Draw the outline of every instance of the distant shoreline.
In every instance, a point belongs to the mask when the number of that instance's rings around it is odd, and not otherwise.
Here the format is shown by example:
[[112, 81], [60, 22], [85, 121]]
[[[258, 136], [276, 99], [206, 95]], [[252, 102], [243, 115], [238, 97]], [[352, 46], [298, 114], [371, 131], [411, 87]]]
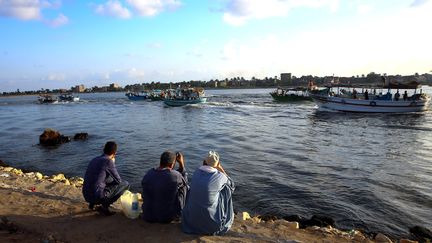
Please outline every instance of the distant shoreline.
[[[298, 87], [307, 87], [306, 83], [305, 85], [280, 85], [261, 87], [205, 87], [204, 90], [227, 90], [254, 89], [275, 89], [279, 87], [284, 89]], [[364, 83], [357, 84], [350, 84], [352, 85], [344, 84], [336, 84], [332, 87], [352, 87], [357, 88], [380, 89], [378, 88], [384, 89], [388, 89], [384, 87], [378, 87], [382, 84], [376, 85], [378, 84]], [[28, 96], [51, 95], [60, 95], [65, 93], [55, 92], [57, 93], [48, 93], [18, 94], [17, 93], [11, 94], [6, 94], [0, 93], [0, 97], [7, 97]], [[125, 92], [123, 93], [130, 92], [127, 90], [120, 90], [116, 91], [106, 91], [84, 92], [64, 92], [67, 93], [73, 93], [78, 95], [81, 94], [104, 93], [118, 93]], [[423, 86], [431, 86], [428, 84], [420, 84], [419, 90]], [[322, 85], [318, 85], [318, 87], [326, 87], [328, 86]], [[391, 89], [396, 89], [395, 87]], [[28, 92], [33, 92], [32, 90]]]
[[[210, 88], [208, 87], [204, 89], [206, 90], [227, 90], [234, 89], [232, 90], [245, 89], [274, 89], [278, 87], [279, 86], [276, 86], [272, 87], [239, 87], [219, 88]], [[65, 94], [63, 93], [37, 93], [33, 94], [8, 94], [6, 95], [0, 94], [0, 97], [8, 97], [27, 96], [31, 96], [50, 95], [56, 95]], [[73, 93], [78, 95], [81, 94], [90, 94], [109, 93], [125, 93], [129, 91], [122, 90], [120, 91], [115, 91], [99, 92], [101, 91], [95, 92], [82, 92], [78, 93], [74, 92], [70, 92], [68, 93]], [[284, 88], [289, 86], [283, 86]]]

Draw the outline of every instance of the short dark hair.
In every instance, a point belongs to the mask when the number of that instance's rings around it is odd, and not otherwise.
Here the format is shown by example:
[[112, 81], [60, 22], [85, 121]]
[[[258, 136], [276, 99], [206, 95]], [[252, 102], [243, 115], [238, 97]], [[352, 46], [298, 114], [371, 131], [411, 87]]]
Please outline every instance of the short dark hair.
[[163, 167], [167, 167], [171, 165], [175, 162], [176, 158], [176, 154], [174, 152], [170, 151], [166, 151], [162, 153], [160, 159], [160, 166]]
[[112, 155], [116, 153], [117, 151], [117, 144], [113, 141], [109, 141], [105, 144], [104, 149], [104, 154], [108, 155]]

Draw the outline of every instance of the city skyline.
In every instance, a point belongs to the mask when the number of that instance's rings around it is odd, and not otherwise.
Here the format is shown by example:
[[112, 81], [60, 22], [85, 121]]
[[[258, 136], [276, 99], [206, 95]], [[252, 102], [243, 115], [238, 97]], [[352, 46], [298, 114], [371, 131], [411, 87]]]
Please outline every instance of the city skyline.
[[365, 74], [372, 72], [408, 75], [416, 73], [429, 73], [432, 68], [432, 34], [428, 30], [428, 24], [432, 22], [432, 0], [373, 1], [369, 0], [344, 1], [340, 0], [219, 0], [197, 1], [155, 0], [94, 1], [52, 0], [18, 0], [0, 1], [0, 28], [3, 36], [0, 40], [0, 77], [1, 91], [32, 90], [43, 88], [67, 88], [81, 83], [87, 86], [105, 85], [116, 81], [121, 85], [149, 82], [178, 82], [184, 80], [200, 80], [221, 79], [233, 77], [258, 78], [277, 76], [287, 71], [296, 76], [308, 75], [329, 76], [349, 76]]

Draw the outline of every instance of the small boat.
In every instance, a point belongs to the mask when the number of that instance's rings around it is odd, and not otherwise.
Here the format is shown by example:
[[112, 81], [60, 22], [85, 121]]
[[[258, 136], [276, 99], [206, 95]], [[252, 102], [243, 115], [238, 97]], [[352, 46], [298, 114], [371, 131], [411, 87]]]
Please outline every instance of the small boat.
[[303, 87], [299, 87], [286, 89], [280, 88], [278, 87], [276, 90], [270, 93], [274, 100], [278, 102], [285, 102], [306, 101], [312, 101], [312, 99], [309, 95], [308, 90], [308, 88]]
[[176, 92], [171, 92], [171, 91], [166, 94], [166, 98], [163, 99], [164, 103], [169, 106], [182, 106], [190, 104], [195, 104], [206, 103], [208, 98], [204, 97], [205, 93], [203, 88], [190, 88], [184, 89], [178, 88], [174, 91]]
[[151, 101], [162, 101], [164, 98], [160, 96], [151, 96], [149, 97]]
[[46, 95], [41, 95], [38, 97], [38, 101], [42, 104], [51, 104], [58, 103], [58, 99], [53, 97], [54, 96], [50, 95], [44, 94]]
[[[410, 95], [408, 95], [408, 91], [413, 89], [405, 89], [402, 99], [398, 89], [393, 95], [394, 90], [388, 88], [386, 95], [382, 92], [376, 94], [377, 89], [363, 88], [362, 92], [358, 93], [356, 88], [350, 89], [351, 88], [340, 87], [330, 87], [320, 90], [311, 91], [310, 95], [314, 102], [321, 108], [329, 109], [338, 111], [353, 112], [378, 113], [396, 113], [419, 112], [428, 110], [431, 98], [420, 90], [420, 93], [417, 93], [417, 89], [410, 91]], [[383, 90], [381, 88], [377, 90]]]
[[149, 96], [147, 92], [146, 91], [143, 91], [139, 92], [129, 92], [125, 94], [126, 97], [131, 100], [135, 101], [142, 100], [146, 100], [148, 97]]
[[81, 99], [80, 98], [75, 96], [72, 94], [63, 94], [59, 96], [58, 95], [58, 100], [64, 102], [77, 102]]
[[157, 89], [158, 90], [152, 90], [149, 95], [150, 100], [153, 101], [162, 101], [164, 98], [165, 92]]

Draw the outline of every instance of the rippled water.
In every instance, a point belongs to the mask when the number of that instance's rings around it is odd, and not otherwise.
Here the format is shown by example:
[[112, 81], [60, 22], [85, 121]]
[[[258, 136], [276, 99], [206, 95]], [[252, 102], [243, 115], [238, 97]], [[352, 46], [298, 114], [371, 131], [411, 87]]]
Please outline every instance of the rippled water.
[[[432, 210], [432, 112], [412, 114], [356, 114], [318, 111], [313, 102], [275, 104], [268, 93], [272, 90], [211, 90], [206, 93], [211, 96], [207, 105], [176, 107], [165, 107], [162, 102], [130, 101], [121, 93], [82, 94], [80, 103], [45, 105], [37, 104], [35, 96], [0, 98], [0, 159], [15, 166], [37, 170], [48, 174], [62, 172], [70, 176], [82, 176], [90, 159], [100, 154], [106, 140], [114, 140], [120, 145], [116, 163], [121, 175], [130, 182], [135, 190], [140, 190], [140, 181], [145, 172], [158, 164], [160, 154], [167, 149], [184, 152], [188, 170], [191, 174], [202, 162], [203, 157], [208, 150], [217, 150], [221, 155], [222, 163], [237, 185], [234, 197], [235, 209], [260, 214], [274, 214], [279, 216], [297, 214], [309, 217], [313, 214], [323, 214], [332, 216], [340, 228], [360, 228], [370, 231], [383, 232], [396, 237], [408, 234], [408, 227], [419, 225], [431, 228]], [[56, 129], [67, 135], [86, 131], [91, 135], [87, 141], [74, 141], [54, 149], [43, 148], [38, 145], [38, 136], [48, 127]]]

